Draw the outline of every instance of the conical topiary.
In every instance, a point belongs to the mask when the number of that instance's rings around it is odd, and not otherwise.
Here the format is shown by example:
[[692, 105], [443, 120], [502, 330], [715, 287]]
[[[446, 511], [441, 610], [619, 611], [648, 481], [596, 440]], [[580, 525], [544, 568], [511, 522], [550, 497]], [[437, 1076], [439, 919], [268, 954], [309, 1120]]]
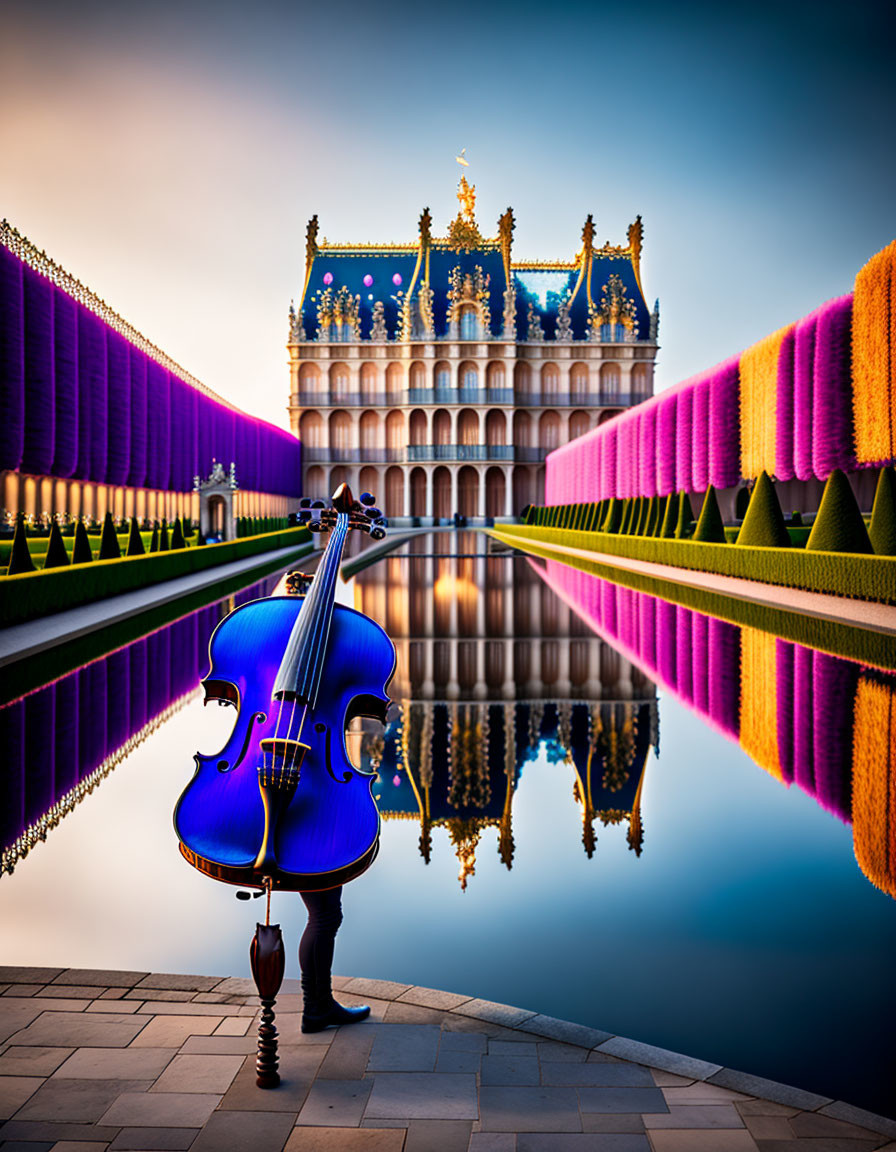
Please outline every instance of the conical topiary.
[[663, 538], [672, 538], [675, 534], [675, 529], [678, 517], [679, 493], [673, 492], [668, 497], [664, 516], [659, 534]]
[[685, 492], [681, 492], [679, 498], [678, 514], [675, 531], [675, 539], [685, 539], [689, 537], [691, 530], [691, 525], [694, 519], [692, 508], [688, 494]]
[[84, 522], [79, 520], [76, 527], [72, 557], [72, 564], [79, 564], [92, 562], [93, 558], [93, 554], [88, 534]]
[[827, 480], [819, 509], [806, 545], [806, 550], [845, 553], [869, 554], [873, 551], [871, 542], [850, 484], [842, 470], [836, 468]]
[[205, 546], [207, 543], [207, 541], [204, 533], [200, 527], [197, 534], [197, 546]]
[[182, 527], [180, 517], [176, 517], [172, 531], [171, 546], [172, 550], [185, 548], [186, 546]]
[[11, 575], [34, 571], [35, 567], [30, 554], [25, 531], [24, 515], [20, 512], [17, 516], [9, 566], [6, 574]]
[[879, 476], [868, 533], [875, 555], [896, 556], [896, 470], [892, 467], [884, 467]]
[[121, 552], [112, 518], [111, 512], [107, 511], [104, 518], [98, 557], [99, 560], [116, 559], [121, 558]]
[[714, 487], [710, 485], [707, 490], [698, 522], [693, 537], [694, 541], [712, 543], [727, 543], [724, 526]]
[[159, 540], [159, 551], [164, 552], [170, 549], [167, 518], [163, 518]]
[[736, 543], [739, 545], [782, 548], [790, 546], [790, 539], [774, 486], [767, 473], [764, 470], [756, 480]]
[[154, 524], [150, 544], [150, 553], [154, 553], [159, 551], [159, 532], [158, 523]]
[[133, 517], [131, 520], [126, 552], [127, 557], [145, 554], [145, 547], [141, 536], [139, 530], [137, 518]]
[[184, 518], [183, 523], [183, 533], [185, 540], [193, 537], [194, 531], [191, 518], [189, 516]]
[[620, 501], [614, 497], [608, 501], [607, 509], [602, 526], [602, 531], [615, 534], [619, 531], [622, 520], [622, 506]]
[[658, 537], [661, 535], [663, 524], [665, 518], [668, 501], [668, 497], [664, 496], [657, 496], [657, 512], [656, 519], [651, 536]]
[[65, 566], [69, 565], [70, 561], [58, 523], [54, 520], [52, 524], [43, 569], [47, 569]]

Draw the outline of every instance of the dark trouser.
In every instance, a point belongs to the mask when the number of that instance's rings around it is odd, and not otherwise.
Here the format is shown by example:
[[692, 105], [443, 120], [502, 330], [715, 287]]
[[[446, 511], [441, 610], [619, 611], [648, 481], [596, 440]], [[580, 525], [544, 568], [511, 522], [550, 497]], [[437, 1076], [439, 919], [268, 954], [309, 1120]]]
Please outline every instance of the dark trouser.
[[308, 911], [308, 922], [300, 941], [299, 956], [306, 1013], [322, 1014], [332, 1006], [331, 976], [336, 934], [342, 921], [341, 896], [342, 886], [324, 891], [299, 893]]

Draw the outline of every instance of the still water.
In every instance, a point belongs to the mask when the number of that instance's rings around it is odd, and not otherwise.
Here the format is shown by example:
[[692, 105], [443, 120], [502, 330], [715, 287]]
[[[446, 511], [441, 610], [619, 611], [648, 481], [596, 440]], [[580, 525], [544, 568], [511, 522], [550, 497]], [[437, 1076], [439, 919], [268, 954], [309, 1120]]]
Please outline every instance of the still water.
[[[346, 917], [337, 942], [336, 970], [452, 990], [565, 1018], [797, 1085], [888, 1114], [896, 1114], [896, 1061], [889, 1038], [896, 1020], [896, 845], [894, 759], [896, 676], [722, 621], [554, 564], [491, 551], [484, 534], [423, 536], [341, 585], [339, 597], [382, 622], [396, 644], [398, 662], [386, 732], [372, 724], [349, 739], [356, 757], [377, 770], [383, 846], [374, 867], [344, 890]], [[192, 772], [192, 754], [221, 748], [233, 722], [232, 710], [203, 706], [197, 680], [207, 671], [206, 645], [213, 626], [235, 604], [272, 592], [276, 577], [172, 624], [0, 710], [6, 760], [0, 796], [5, 873], [0, 880], [3, 963], [247, 975], [247, 947], [261, 908], [195, 872], [179, 855], [170, 815]], [[302, 918], [296, 896], [274, 896], [273, 916], [283, 924], [294, 977]]]

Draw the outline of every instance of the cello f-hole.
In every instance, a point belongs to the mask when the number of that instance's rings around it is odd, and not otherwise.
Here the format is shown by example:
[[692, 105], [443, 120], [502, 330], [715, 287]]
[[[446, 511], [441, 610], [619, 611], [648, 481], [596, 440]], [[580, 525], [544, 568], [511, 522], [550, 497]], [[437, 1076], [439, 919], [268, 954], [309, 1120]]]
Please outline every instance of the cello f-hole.
[[243, 745], [233, 765], [228, 765], [227, 760], [219, 760], [217, 764], [218, 771], [223, 772], [235, 770], [242, 762], [246, 755], [252, 734], [253, 726], [255, 722], [264, 723], [267, 718], [265, 713], [259, 711], [252, 714], [249, 720]]

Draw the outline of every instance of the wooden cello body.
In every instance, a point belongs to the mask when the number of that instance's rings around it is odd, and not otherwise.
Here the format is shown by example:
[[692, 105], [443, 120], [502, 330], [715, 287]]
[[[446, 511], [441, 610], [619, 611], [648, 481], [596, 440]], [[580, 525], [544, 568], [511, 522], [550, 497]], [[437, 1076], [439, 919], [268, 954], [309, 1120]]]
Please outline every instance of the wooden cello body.
[[[310, 595], [272, 597], [242, 605], [219, 624], [210, 641], [210, 671], [203, 683], [207, 700], [234, 706], [238, 717], [225, 747], [213, 755], [195, 754], [196, 771], [177, 803], [173, 819], [183, 856], [204, 874], [234, 885], [303, 891], [331, 888], [357, 877], [372, 863], [378, 848], [380, 817], [372, 795], [373, 775], [354, 768], [346, 750], [345, 727], [355, 716], [372, 716], [384, 722], [389, 699], [385, 692], [395, 668], [395, 649], [382, 627], [360, 612], [329, 601], [324, 640], [311, 638], [317, 666], [313, 692], [277, 692], [291, 643], [312, 625], [321, 633], [321, 619], [302, 621], [302, 614], [321, 613], [321, 604]], [[338, 557], [324, 560], [316, 580], [334, 578]]]

